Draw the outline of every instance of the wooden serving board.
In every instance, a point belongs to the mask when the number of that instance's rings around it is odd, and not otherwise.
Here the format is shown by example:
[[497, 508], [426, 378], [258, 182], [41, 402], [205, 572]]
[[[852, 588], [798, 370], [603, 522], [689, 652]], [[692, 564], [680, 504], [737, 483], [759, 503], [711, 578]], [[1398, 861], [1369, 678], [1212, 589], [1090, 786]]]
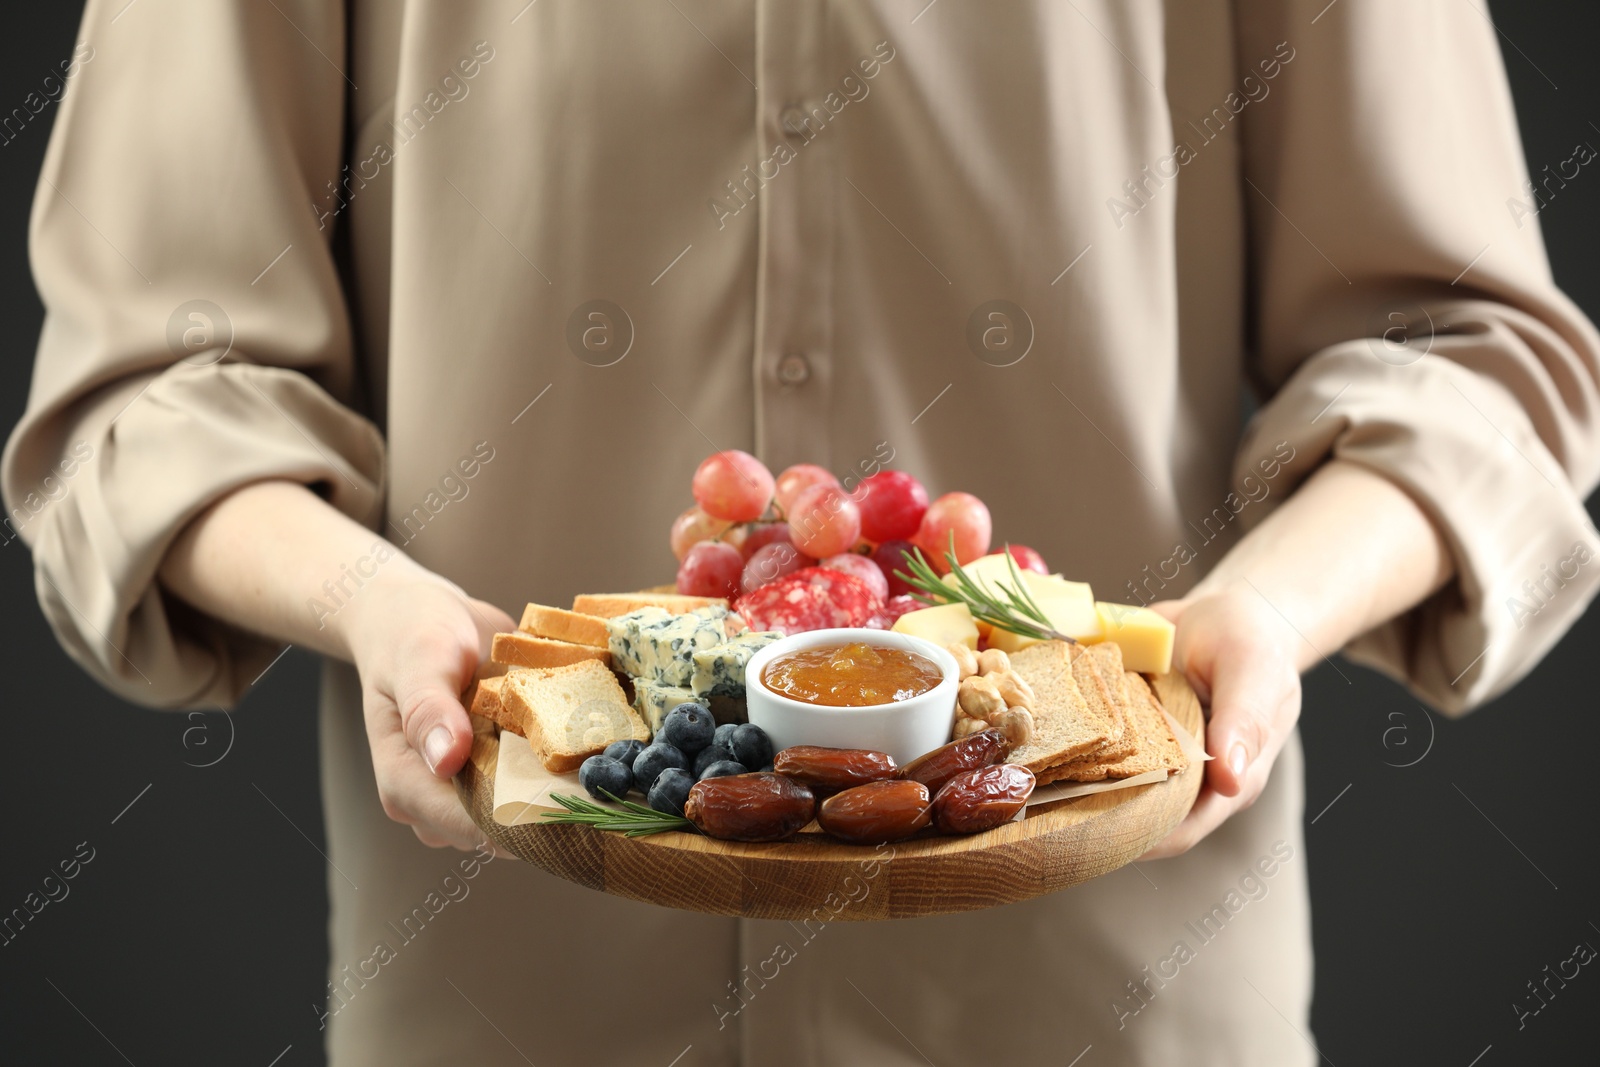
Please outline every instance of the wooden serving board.
[[[666, 832], [638, 839], [581, 825], [542, 824], [502, 825], [493, 819], [494, 776], [499, 740], [491, 731], [478, 733], [471, 758], [455, 780], [462, 800], [474, 821], [499, 848], [566, 880], [597, 890], [658, 905], [727, 916], [782, 920], [869, 920], [907, 918], [974, 910], [1030, 899], [1104, 875], [1138, 858], [1186, 816], [1198, 794], [1205, 767], [1198, 763], [1160, 783], [1098, 793], [1028, 808], [1024, 819], [972, 836], [925, 836], [878, 847], [843, 844], [819, 832], [801, 833], [789, 841], [759, 844], [719, 841], [696, 833]], [[1204, 716], [1196, 695], [1180, 674], [1156, 677], [1152, 684], [1167, 710], [1196, 737], [1203, 739]]]

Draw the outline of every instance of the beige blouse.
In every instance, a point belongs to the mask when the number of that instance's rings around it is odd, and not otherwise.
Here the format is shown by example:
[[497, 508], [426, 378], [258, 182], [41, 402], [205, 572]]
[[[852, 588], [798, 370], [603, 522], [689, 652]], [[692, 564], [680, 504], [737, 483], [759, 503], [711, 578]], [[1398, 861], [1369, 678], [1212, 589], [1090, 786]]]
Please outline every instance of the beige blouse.
[[[846, 475], [873, 458], [989, 502], [999, 532], [1114, 600], [1177, 596], [1329, 455], [1363, 463], [1409, 490], [1447, 533], [1460, 577], [1424, 606], [1349, 648], [1448, 712], [1482, 702], [1530, 670], [1596, 591], [1596, 536], [1580, 503], [1600, 473], [1600, 344], [1593, 328], [1551, 282], [1493, 30], [1474, 5], [1361, 1], [665, 0], [273, 0], [269, 3], [89, 0], [75, 77], [61, 107], [31, 220], [33, 266], [47, 313], [29, 404], [3, 458], [9, 527], [33, 548], [43, 609], [71, 655], [123, 697], [170, 708], [236, 701], [279, 649], [165, 599], [152, 577], [175, 532], [219, 495], [262, 477], [299, 478], [419, 560], [502, 607], [659, 582], [673, 571], [666, 535], [697, 461], [712, 448], [747, 447], [775, 468], [806, 459]], [[1184, 858], [1135, 868], [1035, 903], [944, 920], [829, 926], [825, 935], [653, 909], [570, 886], [505, 860], [484, 864], [415, 937], [396, 928], [458, 866], [383, 819], [372, 784], [353, 672], [328, 668], [321, 749], [332, 897], [330, 999], [306, 1014], [339, 1065], [465, 1062], [768, 1064], [1066, 1062], [1093, 1045], [1093, 1063], [1308, 1064], [1309, 944], [1296, 746], [1261, 802]], [[1014, 998], [1002, 1021], [974, 1007], [973, 982], [1013, 975]], [[1191, 922], [1221, 902], [1228, 928], [1203, 941]], [[332, 610], [360, 581], [330, 574]], [[782, 942], [793, 960], [754, 985]], [[1246, 379], [1262, 400], [1246, 426]]]

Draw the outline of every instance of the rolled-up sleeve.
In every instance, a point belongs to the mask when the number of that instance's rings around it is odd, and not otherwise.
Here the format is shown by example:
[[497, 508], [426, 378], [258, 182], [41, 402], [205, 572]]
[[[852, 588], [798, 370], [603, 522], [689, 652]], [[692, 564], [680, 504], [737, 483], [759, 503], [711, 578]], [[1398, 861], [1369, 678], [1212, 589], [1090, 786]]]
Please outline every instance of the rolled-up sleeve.
[[337, 1], [91, 3], [85, 13], [74, 72], [49, 147], [31, 219], [31, 260], [46, 314], [26, 413], [7, 444], [3, 462], [7, 544], [24, 540], [32, 549], [38, 595], [47, 619], [72, 657], [120, 695], [145, 704], [175, 706], [234, 701], [278, 652], [277, 645], [204, 617], [164, 594], [155, 578], [163, 556], [186, 523], [217, 499], [250, 482], [278, 478], [309, 484], [356, 521], [375, 523], [382, 493], [385, 449], [376, 427], [361, 415], [349, 320], [331, 250], [326, 188], [338, 178], [348, 82], [343, 71], [345, 13]]
[[[1582, 503], [1600, 472], [1600, 344], [1591, 323], [1552, 283], [1539, 229], [1540, 204], [1559, 214], [1558, 186], [1530, 189], [1494, 29], [1479, 5], [1349, 0], [1337, 5], [1239, 0], [1240, 56], [1247, 63], [1293, 50], [1267, 97], [1249, 104], [1244, 119], [1244, 197], [1251, 226], [1253, 363], [1265, 401], [1248, 428], [1237, 459], [1236, 480], [1260, 474], [1292, 450], [1281, 493], [1331, 457], [1366, 466], [1406, 490], [1435, 522], [1454, 557], [1456, 579], [1417, 609], [1354, 640], [1346, 654], [1406, 681], [1417, 695], [1443, 711], [1459, 712], [1501, 692], [1528, 671], [1582, 612], [1600, 585], [1600, 544]], [[1595, 158], [1578, 121], [1570, 159], [1553, 159], [1547, 175]]]

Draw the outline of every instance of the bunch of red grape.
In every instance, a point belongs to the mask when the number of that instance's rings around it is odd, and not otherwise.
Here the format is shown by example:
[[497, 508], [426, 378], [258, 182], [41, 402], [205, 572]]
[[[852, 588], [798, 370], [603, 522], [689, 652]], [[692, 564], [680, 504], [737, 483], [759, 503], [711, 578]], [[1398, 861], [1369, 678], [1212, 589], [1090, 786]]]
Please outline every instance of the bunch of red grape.
[[[932, 501], [918, 479], [902, 471], [884, 470], [867, 477], [848, 493], [828, 470], [810, 463], [787, 467], [776, 479], [757, 458], [739, 450], [716, 452], [700, 464], [691, 483], [696, 504], [681, 514], [671, 526], [671, 547], [680, 564], [676, 589], [688, 595], [735, 597], [809, 566], [821, 565], [857, 576], [885, 600], [910, 592], [893, 571], [905, 569], [903, 553], [916, 546], [941, 573], [949, 568], [945, 557], [954, 536], [956, 562], [965, 564], [989, 552], [993, 527], [987, 506], [971, 493], [950, 492]], [[1023, 546], [1010, 546], [1019, 566], [1048, 573], [1039, 553]]]

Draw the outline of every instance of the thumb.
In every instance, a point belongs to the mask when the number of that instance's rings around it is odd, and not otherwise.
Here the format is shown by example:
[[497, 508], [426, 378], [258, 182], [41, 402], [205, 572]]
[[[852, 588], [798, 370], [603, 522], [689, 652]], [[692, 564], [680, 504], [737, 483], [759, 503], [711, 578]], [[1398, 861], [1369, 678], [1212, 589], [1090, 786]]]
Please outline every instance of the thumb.
[[[396, 701], [404, 735], [409, 746], [420, 755], [431, 772], [440, 778], [448, 779], [457, 773], [470, 755], [472, 743], [471, 723], [458, 695], [457, 680], [441, 673], [415, 674], [397, 687]], [[463, 688], [472, 674], [468, 670], [460, 679]]]
[[477, 630], [477, 652], [462, 647], [460, 654], [438, 664], [418, 664], [397, 686], [395, 695], [404, 734], [410, 747], [420, 755], [429, 770], [441, 779], [454, 777], [470, 756], [473, 740], [471, 721], [459, 697], [487, 657], [494, 633], [514, 631], [516, 625], [504, 611], [484, 601], [469, 598], [466, 602]]
[[1244, 780], [1250, 767], [1268, 748], [1272, 741], [1273, 727], [1285, 700], [1293, 698], [1278, 685], [1276, 673], [1244, 661], [1235, 661], [1224, 658], [1214, 662], [1210, 680], [1212, 696], [1206, 739], [1207, 752], [1215, 758], [1208, 764], [1207, 779], [1213, 789], [1225, 796], [1237, 796], [1244, 788]]

